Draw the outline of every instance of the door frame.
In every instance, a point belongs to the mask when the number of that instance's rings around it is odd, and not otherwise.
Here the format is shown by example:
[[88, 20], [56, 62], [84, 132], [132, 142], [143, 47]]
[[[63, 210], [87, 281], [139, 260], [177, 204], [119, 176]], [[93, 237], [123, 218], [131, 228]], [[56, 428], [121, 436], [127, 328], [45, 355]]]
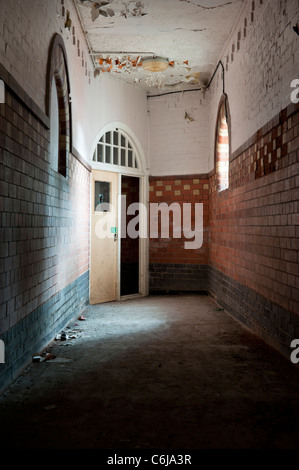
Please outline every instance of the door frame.
[[[139, 237], [139, 292], [135, 294], [121, 295], [121, 237], [118, 238], [118, 258], [117, 289], [116, 294], [117, 300], [128, 300], [132, 298], [147, 296], [149, 288], [148, 283], [148, 265], [149, 261], [148, 256], [148, 221], [147, 212], [148, 205], [147, 201], [148, 183], [148, 178], [145, 176], [134, 174], [129, 171], [119, 173], [118, 184], [118, 194], [121, 196], [121, 190], [122, 176], [126, 176], [137, 177], [139, 180], [139, 202], [141, 206], [146, 208], [146, 212], [141, 215], [139, 222], [139, 231], [144, 233], [146, 237]], [[118, 215], [119, 219], [118, 222], [120, 228], [121, 226], [121, 197], [118, 197]]]
[[[89, 164], [90, 163], [92, 170], [96, 170], [105, 171], [118, 174], [118, 227], [121, 227], [121, 180], [122, 176], [130, 176], [139, 178], [139, 201], [142, 207], [145, 211], [140, 218], [140, 226], [142, 226], [142, 231], [145, 235], [143, 238], [139, 237], [139, 293], [123, 296], [121, 296], [120, 284], [121, 274], [121, 250], [121, 240], [118, 236], [117, 269], [116, 301], [126, 300], [132, 298], [148, 296], [149, 290], [149, 230], [148, 226], [149, 222], [148, 212], [149, 206], [149, 185], [148, 170], [145, 163], [145, 159], [143, 149], [134, 133], [128, 126], [120, 122], [111, 122], [102, 128], [94, 141]], [[140, 165], [139, 169], [135, 168], [123, 167], [93, 161], [93, 155], [97, 144], [101, 136], [108, 131], [114, 130], [116, 128], [127, 134], [134, 146], [139, 160]]]

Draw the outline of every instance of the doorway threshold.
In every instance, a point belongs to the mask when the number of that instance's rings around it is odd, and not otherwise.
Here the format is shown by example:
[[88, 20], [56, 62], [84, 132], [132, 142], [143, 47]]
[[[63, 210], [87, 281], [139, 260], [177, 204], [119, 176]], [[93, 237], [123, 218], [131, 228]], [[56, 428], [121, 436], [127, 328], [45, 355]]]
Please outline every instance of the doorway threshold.
[[120, 296], [120, 301], [124, 301], [128, 300], [141, 298], [147, 296], [141, 293], [137, 293], [135, 294], [124, 295]]

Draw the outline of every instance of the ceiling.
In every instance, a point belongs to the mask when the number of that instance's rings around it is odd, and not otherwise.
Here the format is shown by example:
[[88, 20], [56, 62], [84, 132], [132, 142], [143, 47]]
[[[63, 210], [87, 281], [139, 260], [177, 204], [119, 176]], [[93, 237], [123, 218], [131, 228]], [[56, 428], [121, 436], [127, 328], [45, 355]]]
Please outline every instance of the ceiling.
[[[118, 79], [145, 89], [149, 95], [175, 91], [200, 88], [207, 85], [217, 65], [221, 52], [244, 5], [244, 0], [128, 0], [108, 0], [104, 1], [74, 0], [89, 47], [95, 70], [95, 75], [108, 73]], [[170, 66], [163, 72], [146, 72], [142, 66], [142, 59], [156, 56], [166, 58]]]

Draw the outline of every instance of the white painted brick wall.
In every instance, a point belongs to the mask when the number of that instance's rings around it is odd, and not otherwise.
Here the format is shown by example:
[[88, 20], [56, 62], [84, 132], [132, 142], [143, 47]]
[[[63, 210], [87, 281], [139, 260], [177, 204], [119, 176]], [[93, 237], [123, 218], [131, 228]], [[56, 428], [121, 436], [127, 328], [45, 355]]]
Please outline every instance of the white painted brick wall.
[[[47, 133], [39, 122], [21, 106], [15, 98], [8, 93], [6, 104], [0, 107], [0, 118], [1, 146], [0, 150], [1, 202], [0, 224], [2, 237], [0, 241], [0, 334], [13, 326], [54, 295], [61, 289], [88, 271], [89, 201], [89, 173], [74, 157], [69, 159], [71, 165], [68, 170], [68, 181], [53, 171], [45, 158], [41, 157], [41, 152], [47, 153]], [[67, 258], [69, 268], [60, 284], [56, 283], [60, 269], [62, 256]], [[75, 196], [80, 197], [80, 204], [76, 203]]]
[[[92, 158], [92, 148], [95, 138], [103, 127], [110, 122], [121, 121], [129, 127], [137, 137], [147, 160], [148, 154], [148, 128], [146, 94], [142, 91], [127, 85], [104, 74], [94, 78], [92, 62], [89, 56], [87, 45], [72, 0], [0, 0], [0, 61], [29, 95], [45, 113], [46, 83], [46, 75], [49, 47], [54, 33], [60, 34], [63, 38], [67, 54], [72, 102], [73, 144], [77, 150], [87, 161]], [[64, 27], [66, 11], [69, 11], [72, 22], [72, 27], [70, 31]]]
[[57, 0], [47, 1], [35, 0], [14, 0], [12, 6], [12, 2], [8, 0], [1, 0], [0, 5], [0, 34], [2, 37], [0, 43], [0, 61], [4, 66], [44, 111], [45, 107], [45, 93], [46, 85], [45, 72], [47, 64], [47, 52], [52, 35], [54, 31], [59, 31], [63, 24], [62, 19], [58, 17], [59, 7], [61, 13], [61, 3]]
[[[299, 38], [293, 30], [299, 17], [299, 5], [298, 0], [256, 0], [255, 2], [249, 1], [245, 3], [244, 10], [221, 56], [222, 61], [227, 69], [225, 74], [226, 90], [228, 95], [232, 124], [231, 134], [232, 140], [232, 152], [236, 150], [270, 120], [291, 103], [291, 81], [299, 77]], [[211, 134], [211, 141], [213, 142], [219, 102], [222, 91], [221, 68], [216, 79], [211, 86], [212, 119]], [[210, 156], [210, 170], [214, 164], [214, 156], [213, 151]], [[235, 50], [232, 55], [233, 46]], [[246, 33], [244, 38], [244, 28]]]
[[[232, 126], [231, 135], [232, 153], [291, 102], [291, 82], [299, 76], [299, 39], [293, 30], [299, 18], [299, 7], [298, 0], [257, 0], [245, 2], [243, 10], [220, 57], [225, 67], [225, 88], [228, 95]], [[222, 68], [220, 67], [204, 100], [200, 91], [194, 100], [195, 93], [175, 94], [149, 99], [150, 161], [150, 174], [155, 175], [165, 175], [210, 172], [214, 166], [214, 152], [215, 130], [219, 103], [222, 93]], [[188, 124], [184, 119], [185, 111], [195, 110], [195, 122]]]
[[[131, 130], [132, 137], [138, 140], [135, 144], [142, 146], [146, 169], [148, 166], [148, 125], [147, 100], [145, 92], [132, 86], [112, 78], [106, 73], [92, 81], [89, 92], [84, 97], [79, 95], [79, 89], [77, 103], [78, 113], [86, 112], [84, 120], [78, 121], [75, 130], [81, 137], [77, 143], [79, 152], [85, 139], [85, 147], [89, 149], [90, 154], [90, 158], [92, 158], [96, 138], [101, 130], [108, 124], [118, 122], [122, 123]], [[84, 134], [81, 132], [84, 127]]]
[[[167, 95], [148, 99], [149, 119], [150, 153], [150, 174], [154, 176], [173, 175], [180, 175], [204, 173], [208, 171], [207, 163], [210, 152], [208, 136], [210, 127], [210, 101], [208, 96], [204, 97], [203, 93], [199, 91], [190, 92]], [[192, 122], [185, 118], [186, 112], [193, 120]]]

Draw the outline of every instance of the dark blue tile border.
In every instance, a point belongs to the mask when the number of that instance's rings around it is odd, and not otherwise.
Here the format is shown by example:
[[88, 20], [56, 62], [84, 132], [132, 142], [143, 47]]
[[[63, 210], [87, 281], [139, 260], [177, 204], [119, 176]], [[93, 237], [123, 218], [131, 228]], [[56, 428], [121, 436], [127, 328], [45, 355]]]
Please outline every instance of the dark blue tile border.
[[177, 264], [151, 263], [149, 266], [149, 290], [151, 294], [163, 292], [203, 292], [208, 291], [208, 266], [204, 265], [188, 264]]
[[89, 300], [89, 272], [87, 271], [73, 282], [11, 328], [0, 337], [5, 345], [5, 364], [0, 364], [0, 391], [6, 387], [11, 381], [15, 379], [24, 367], [32, 360], [32, 356], [40, 352], [55, 336], [60, 331], [64, 328], [66, 324], [82, 310]]
[[299, 338], [299, 316], [292, 313], [256, 292], [250, 288], [241, 284], [219, 271], [212, 267], [209, 267], [209, 293], [225, 310], [268, 344], [277, 350], [289, 360], [291, 351], [290, 345], [292, 340]]

